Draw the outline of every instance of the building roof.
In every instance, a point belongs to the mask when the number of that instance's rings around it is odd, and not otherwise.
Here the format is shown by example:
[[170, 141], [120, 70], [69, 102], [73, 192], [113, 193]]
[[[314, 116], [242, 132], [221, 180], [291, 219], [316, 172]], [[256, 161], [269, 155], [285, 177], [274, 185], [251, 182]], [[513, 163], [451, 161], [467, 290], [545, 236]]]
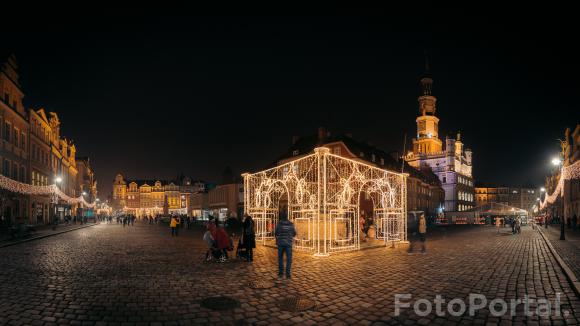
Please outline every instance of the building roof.
[[[397, 157], [396, 152], [388, 153], [370, 144], [353, 139], [349, 134], [339, 134], [335, 136], [328, 135], [322, 139], [317, 135], [312, 135], [298, 138], [290, 148], [268, 167], [276, 166], [282, 160], [291, 158], [297, 156], [293, 154], [297, 149], [299, 156], [312, 153], [314, 148], [337, 142], [342, 142], [355, 156], [362, 152], [364, 157], [357, 156], [358, 158], [366, 161], [369, 163], [391, 171], [400, 172], [404, 163], [403, 172], [407, 173], [412, 177], [417, 178], [432, 185], [441, 185], [440, 180], [430, 169], [424, 170], [417, 170]], [[375, 162], [370, 161], [373, 153], [375, 156]], [[384, 161], [384, 165], [380, 165], [381, 157]]]
[[146, 184], [150, 186], [154, 186], [157, 181], [161, 182], [161, 185], [165, 185], [171, 183], [166, 180], [162, 180], [146, 179], [137, 179], [133, 180], [126, 180], [127, 184], [134, 182], [139, 186]]

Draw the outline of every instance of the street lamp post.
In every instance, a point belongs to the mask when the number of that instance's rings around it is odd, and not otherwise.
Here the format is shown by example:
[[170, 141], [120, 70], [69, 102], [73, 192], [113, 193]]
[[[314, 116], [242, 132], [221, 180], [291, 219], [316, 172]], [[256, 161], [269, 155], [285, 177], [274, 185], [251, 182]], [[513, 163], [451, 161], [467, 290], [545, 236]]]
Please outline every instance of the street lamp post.
[[[560, 236], [560, 240], [565, 240], [565, 226], [564, 207], [563, 203], [564, 199], [562, 195], [559, 201], [561, 201], [560, 222], [560, 227], [561, 231]], [[552, 164], [556, 166], [560, 169], [560, 179], [563, 177], [562, 172], [562, 160], [559, 158], [555, 158], [552, 160]], [[562, 192], [564, 191], [562, 188]]]
[[[539, 205], [541, 205], [541, 194], [545, 192], [547, 190], [543, 187], [541, 187], [540, 190], [540, 196], [538, 202], [539, 200]], [[548, 213], [544, 214], [544, 224], [546, 229], [548, 228], [547, 219], [547, 214]]]
[[[58, 202], [59, 200], [57, 195], [56, 198], [54, 205], [54, 209], [53, 226], [53, 230], [56, 229], [56, 225], [58, 224], [58, 220], [59, 220], [57, 212], [58, 206]], [[58, 185], [62, 182], [62, 178], [60, 176], [56, 176], [54, 180], [58, 188]]]

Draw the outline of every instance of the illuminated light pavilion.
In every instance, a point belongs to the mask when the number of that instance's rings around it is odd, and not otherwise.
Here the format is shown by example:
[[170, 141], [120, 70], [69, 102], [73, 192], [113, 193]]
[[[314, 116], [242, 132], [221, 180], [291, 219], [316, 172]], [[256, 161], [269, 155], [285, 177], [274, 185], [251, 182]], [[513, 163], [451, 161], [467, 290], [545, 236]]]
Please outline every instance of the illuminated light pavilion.
[[371, 198], [376, 224], [376, 237], [386, 243], [407, 242], [406, 179], [408, 175], [382, 169], [359, 160], [352, 159], [330, 153], [328, 147], [316, 147], [313, 153], [260, 172], [243, 174], [244, 179], [245, 213], [253, 217], [256, 227], [256, 240], [263, 243], [274, 238], [274, 229], [281, 214], [286, 216], [295, 224], [297, 232], [294, 242], [295, 249], [312, 253], [316, 256], [324, 256], [337, 252], [356, 250], [360, 249], [359, 209], [361, 204], [361, 195]]

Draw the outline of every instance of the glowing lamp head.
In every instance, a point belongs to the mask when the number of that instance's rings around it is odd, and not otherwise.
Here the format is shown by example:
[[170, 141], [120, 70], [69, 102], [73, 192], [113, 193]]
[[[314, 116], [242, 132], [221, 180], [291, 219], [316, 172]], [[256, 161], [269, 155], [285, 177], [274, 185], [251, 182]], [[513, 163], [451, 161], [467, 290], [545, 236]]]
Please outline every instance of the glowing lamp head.
[[62, 178], [60, 177], [56, 177], [55, 180], [56, 183], [61, 183], [62, 182]]
[[86, 196], [87, 193], [84, 191], [82, 193], [83, 196]]
[[541, 192], [545, 192], [547, 190], [543, 187], [541, 187], [540, 190]]
[[552, 164], [556, 166], [560, 165], [561, 161], [559, 158], [555, 158], [553, 159], [552, 160]]

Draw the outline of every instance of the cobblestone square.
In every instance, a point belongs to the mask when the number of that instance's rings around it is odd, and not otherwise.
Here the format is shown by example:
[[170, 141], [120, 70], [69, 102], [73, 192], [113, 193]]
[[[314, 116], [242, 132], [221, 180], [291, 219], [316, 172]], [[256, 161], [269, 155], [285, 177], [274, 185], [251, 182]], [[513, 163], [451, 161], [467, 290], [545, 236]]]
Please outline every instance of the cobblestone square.
[[[492, 227], [469, 227], [450, 229], [429, 238], [427, 254], [408, 254], [406, 248], [377, 248], [319, 258], [295, 252], [292, 280], [278, 279], [276, 250], [258, 245], [253, 264], [232, 259], [226, 263], [204, 263], [205, 248], [199, 230], [183, 230], [178, 237], [171, 237], [168, 228], [152, 225], [137, 224], [133, 227], [101, 224], [96, 226], [73, 231], [0, 249], [0, 325], [194, 325], [205, 324], [228, 325], [347, 325], [434, 324], [439, 325], [484, 324], [518, 325], [579, 324], [580, 301], [540, 235], [529, 227], [524, 227], [521, 235], [508, 235], [508, 229], [502, 229], [500, 234]], [[426, 316], [417, 316], [411, 308], [402, 308], [400, 316], [394, 316], [394, 294], [411, 294], [413, 300], [423, 298], [431, 301], [439, 294], [448, 301], [454, 298], [466, 299], [470, 293], [484, 294], [489, 301], [496, 298], [507, 300], [524, 297], [555, 299], [558, 294], [561, 301], [561, 316], [527, 316], [518, 308], [516, 316], [493, 317], [488, 308], [478, 310], [474, 316], [437, 316], [434, 311]], [[238, 301], [240, 306], [224, 310], [212, 310], [202, 306], [203, 298], [227, 296]], [[292, 297], [313, 300], [314, 306], [302, 311], [279, 305], [280, 300]]]

